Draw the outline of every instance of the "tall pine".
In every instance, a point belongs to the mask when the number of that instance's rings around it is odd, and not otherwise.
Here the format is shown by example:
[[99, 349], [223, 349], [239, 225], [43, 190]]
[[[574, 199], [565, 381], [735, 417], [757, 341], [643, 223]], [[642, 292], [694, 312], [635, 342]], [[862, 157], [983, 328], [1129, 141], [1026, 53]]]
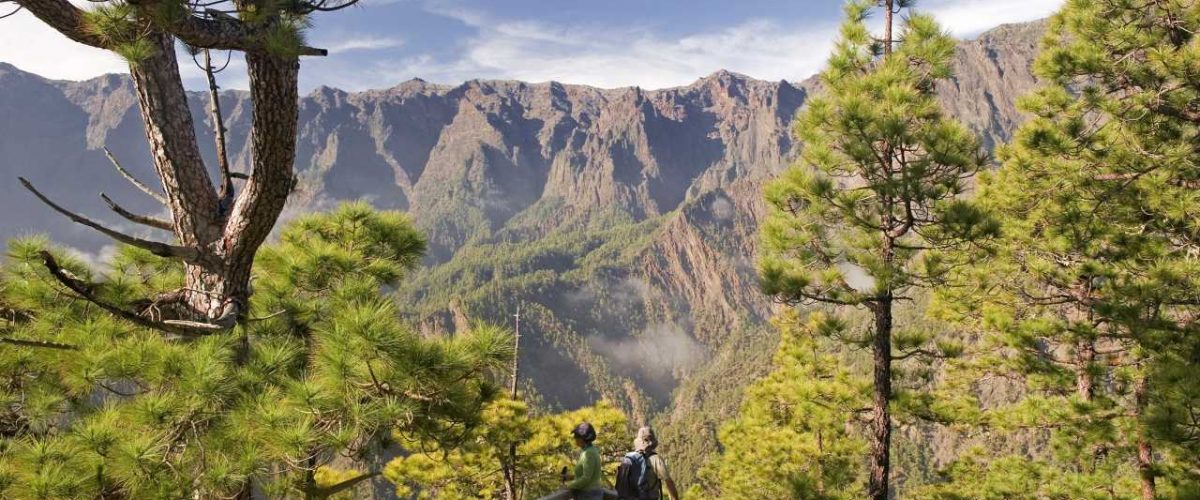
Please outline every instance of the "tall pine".
[[[986, 370], [1021, 375], [1029, 392], [1015, 407], [989, 412], [987, 426], [1039, 428], [1050, 433], [1053, 453], [1029, 466], [1052, 472], [1060, 479], [1043, 483], [1075, 497], [1105, 491], [1150, 499], [1162, 494], [1159, 479], [1165, 477], [1170, 493], [1180, 497], [1197, 495], [1197, 412], [1200, 392], [1184, 373], [1194, 373], [1200, 363], [1200, 337], [1197, 324], [1200, 266], [1200, 148], [1196, 130], [1200, 122], [1200, 48], [1194, 34], [1200, 27], [1200, 7], [1189, 1], [1134, 2], [1117, 0], [1072, 0], [1053, 18], [1035, 69], [1047, 84], [1021, 103], [1032, 116], [1002, 155], [1005, 165], [995, 177], [984, 182], [981, 200], [1005, 222], [996, 259], [969, 277], [974, 293], [956, 294], [957, 314], [978, 322], [998, 350]], [[962, 485], [1004, 484], [1015, 472], [1005, 461], [974, 457], [951, 470]]]
[[764, 254], [760, 267], [763, 289], [778, 300], [788, 304], [824, 303], [842, 310], [865, 309], [873, 318], [873, 327], [863, 333], [838, 336], [844, 342], [869, 349], [874, 367], [871, 411], [869, 497], [880, 500], [888, 498], [891, 444], [894, 362], [945, 355], [924, 332], [898, 329], [892, 319], [897, 302], [911, 299], [910, 290], [938, 284], [950, 268], [940, 251], [987, 236], [995, 227], [961, 199], [967, 181], [985, 164], [979, 141], [964, 126], [944, 116], [933, 93], [937, 81], [948, 77], [956, 42], [929, 16], [911, 12], [892, 41], [892, 19], [908, 2], [884, 1], [885, 39], [875, 40], [865, 24], [873, 2], [849, 2], [840, 38], [821, 80], [824, 92], [811, 99], [794, 124], [796, 136], [803, 145], [801, 161], [765, 190], [772, 211], [763, 228]]

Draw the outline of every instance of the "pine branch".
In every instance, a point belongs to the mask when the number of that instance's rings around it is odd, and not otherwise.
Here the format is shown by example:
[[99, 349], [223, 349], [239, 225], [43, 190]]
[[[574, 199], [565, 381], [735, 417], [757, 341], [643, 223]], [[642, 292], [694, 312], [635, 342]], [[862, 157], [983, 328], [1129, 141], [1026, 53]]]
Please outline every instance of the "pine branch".
[[918, 348], [913, 350], [907, 351], [899, 355], [890, 356], [893, 361], [901, 361], [917, 355], [927, 356], [933, 358], [945, 358], [944, 354], [931, 350]]
[[228, 158], [224, 124], [222, 111], [220, 105], [218, 87], [215, 76], [215, 72], [211, 59], [210, 50], [204, 49], [204, 69], [209, 87], [210, 101], [210, 110], [212, 117], [217, 158], [220, 175], [219, 206], [226, 210], [231, 205], [234, 195], [231, 172]]
[[[264, 28], [243, 21], [232, 16], [214, 16], [207, 18], [199, 17], [190, 10], [161, 29], [192, 47], [224, 50], [237, 50], [247, 52], [267, 52]], [[67, 0], [15, 0], [16, 4], [25, 9], [55, 30], [74, 41], [94, 47], [110, 50], [114, 48], [114, 42], [88, 29], [85, 19], [85, 12]], [[311, 56], [324, 56], [328, 54], [328, 50], [302, 46], [297, 48], [296, 55]], [[303, 14], [305, 9], [293, 8], [292, 12]]]
[[172, 223], [168, 221], [154, 217], [141, 215], [130, 212], [114, 202], [105, 194], [101, 192], [100, 196], [105, 203], [116, 213], [129, 221], [158, 229], [169, 231], [173, 231], [174, 227]]
[[324, 499], [346, 491], [365, 481], [378, 476], [381, 472], [364, 473], [354, 477], [329, 486], [319, 487], [311, 486], [305, 489], [305, 493], [307, 497], [312, 498]]
[[166, 197], [143, 183], [122, 167], [120, 163], [107, 147], [102, 149], [110, 162], [118, 172], [119, 174], [144, 193], [155, 199], [164, 205], [168, 205], [168, 201]]
[[6, 306], [0, 304], [0, 319], [13, 323], [23, 323], [31, 321], [33, 317], [29, 312]]
[[85, 282], [69, 271], [61, 267], [50, 252], [43, 250], [39, 252], [45, 266], [54, 278], [81, 298], [96, 305], [109, 313], [143, 327], [180, 335], [189, 336], [203, 335], [209, 332], [200, 332], [177, 325], [173, 325], [148, 319], [135, 312], [124, 309], [118, 306], [101, 300], [95, 293], [96, 284]]
[[61, 350], [80, 350], [77, 346], [69, 344], [59, 343], [47, 341], [17, 339], [5, 337], [0, 337], [0, 343], [8, 344], [26, 347], [43, 348]]
[[180, 258], [186, 261], [193, 261], [197, 259], [199, 253], [193, 248], [185, 247], [136, 238], [114, 230], [73, 212], [69, 211], [53, 202], [39, 191], [24, 177], [19, 177], [19, 182], [40, 200], [51, 208], [75, 222], [94, 229], [122, 243], [145, 249], [158, 256], [172, 258]]

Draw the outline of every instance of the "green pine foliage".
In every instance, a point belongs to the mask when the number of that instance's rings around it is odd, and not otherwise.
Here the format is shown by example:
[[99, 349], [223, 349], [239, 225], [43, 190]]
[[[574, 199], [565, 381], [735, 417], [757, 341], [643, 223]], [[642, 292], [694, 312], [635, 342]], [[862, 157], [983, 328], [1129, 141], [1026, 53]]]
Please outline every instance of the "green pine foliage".
[[[914, 286], [934, 284], [948, 270], [940, 254], [923, 250], [986, 235], [994, 227], [968, 204], [960, 201], [967, 180], [981, 168], [984, 160], [978, 140], [962, 125], [944, 116], [936, 101], [932, 85], [948, 75], [955, 42], [927, 16], [915, 14], [907, 20], [899, 49], [881, 60], [865, 23], [870, 3], [856, 2], [846, 7], [848, 19], [828, 68], [822, 75], [824, 92], [812, 98], [793, 126], [803, 146], [801, 163], [767, 187], [766, 196], [772, 211], [762, 230], [766, 253], [761, 263], [764, 291], [788, 302], [819, 302], [863, 307], [889, 293], [898, 294]], [[863, 272], [871, 284], [852, 284], [847, 275], [855, 268]]]
[[[570, 430], [583, 421], [590, 422], [597, 430], [596, 446], [601, 450], [606, 481], [612, 485], [617, 458], [632, 445], [626, 438], [630, 435], [625, 414], [606, 401], [571, 411], [541, 414], [534, 412], [526, 402], [504, 397], [491, 403], [483, 411], [481, 424], [470, 431], [459, 446], [451, 448], [440, 446], [436, 439], [416, 435], [397, 436], [406, 449], [421, 451], [390, 461], [384, 475], [396, 484], [398, 495], [405, 498], [474, 499], [504, 499], [503, 463], [514, 469], [517, 498], [538, 498], [562, 488], [560, 472], [564, 466], [572, 471], [579, 452], [570, 436]], [[510, 462], [510, 446], [516, 444], [515, 468]]]
[[770, 212], [762, 227], [763, 249], [760, 271], [763, 290], [781, 302], [795, 305], [816, 303], [832, 306], [843, 320], [854, 310], [870, 312], [874, 320], [870, 328], [827, 329], [835, 339], [848, 346], [868, 349], [874, 358], [871, 497], [885, 498], [888, 490], [892, 406], [896, 403], [908, 415], [940, 419], [935, 398], [913, 393], [913, 384], [903, 385], [904, 365], [926, 365], [933, 359], [959, 355], [962, 346], [936, 337], [916, 324], [894, 325], [895, 304], [914, 301], [918, 289], [939, 286], [957, 265], [952, 250], [992, 237], [997, 229], [993, 221], [963, 198], [968, 182], [986, 162], [978, 139], [959, 123], [945, 116], [934, 94], [935, 82], [948, 77], [956, 42], [927, 15], [912, 13], [905, 18], [896, 42], [879, 43], [869, 31], [865, 21], [875, 2], [850, 2], [835, 50], [821, 78], [823, 88], [796, 119], [795, 134], [803, 146], [800, 163], [765, 188]]
[[[425, 241], [401, 214], [376, 212], [362, 204], [350, 204], [328, 214], [307, 216], [286, 226], [280, 242], [263, 248], [255, 265], [250, 321], [231, 332], [198, 337], [171, 337], [121, 321], [61, 288], [46, 272], [37, 253], [48, 244], [37, 239], [13, 241], [0, 284], [0, 303], [8, 313], [0, 324], [0, 395], [4, 402], [0, 420], [0, 497], [227, 497], [252, 490], [273, 497], [325, 497], [380, 472], [372, 457], [393, 442], [392, 436], [438, 436], [450, 441], [479, 421], [481, 409], [498, 393], [490, 378], [511, 361], [511, 337], [501, 329], [482, 326], [448, 339], [423, 339], [400, 322], [396, 306], [384, 296], [418, 263]], [[58, 250], [58, 260], [74, 273], [100, 283], [95, 293], [116, 304], [183, 282], [176, 266], [138, 250], [121, 248], [104, 271], [98, 271]], [[360, 475], [347, 470], [351, 463], [359, 463]]]
[[1021, 106], [1032, 116], [1002, 153], [1003, 169], [983, 180], [978, 200], [1002, 221], [1003, 237], [996, 241], [994, 258], [962, 275], [965, 288], [944, 289], [938, 313], [985, 333], [978, 357], [962, 367], [964, 378], [1017, 377], [1024, 397], [983, 411], [975, 423], [1000, 441], [1035, 431], [1049, 444], [1048, 453], [1033, 460], [986, 445], [947, 469], [948, 484], [934, 492], [943, 498], [1000, 498], [1029, 484], [1046, 497], [1099, 498], [1143, 496], [1191, 497], [1200, 494], [1196, 412], [1200, 390], [1182, 373], [1195, 373], [1200, 360], [1199, 301], [1200, 281], [1200, 152], [1198, 142], [1200, 82], [1196, 30], [1200, 28], [1200, 8], [1186, 0], [1143, 3], [1118, 0], [1071, 0], [1052, 20], [1035, 70], [1048, 84], [1025, 99]]
[[723, 450], [711, 459], [702, 472], [702, 486], [695, 489], [692, 495], [707, 498], [860, 498], [865, 485], [862, 464], [867, 448], [857, 413], [869, 403], [869, 384], [847, 367], [844, 358], [829, 352], [829, 336], [845, 327], [843, 323], [823, 313], [814, 313], [804, 319], [795, 311], [788, 311], [773, 320], [782, 337], [770, 373], [747, 388], [740, 412], [736, 419], [724, 425], [718, 434]]

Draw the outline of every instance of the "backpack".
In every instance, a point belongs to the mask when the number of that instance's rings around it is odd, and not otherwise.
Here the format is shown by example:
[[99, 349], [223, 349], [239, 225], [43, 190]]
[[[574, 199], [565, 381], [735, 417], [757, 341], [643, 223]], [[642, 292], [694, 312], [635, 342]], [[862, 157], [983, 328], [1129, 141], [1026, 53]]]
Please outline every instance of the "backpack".
[[653, 468], [648, 461], [655, 453], [646, 453], [635, 451], [626, 454], [621, 460], [616, 475], [616, 488], [619, 500], [656, 500], [661, 498], [660, 483]]

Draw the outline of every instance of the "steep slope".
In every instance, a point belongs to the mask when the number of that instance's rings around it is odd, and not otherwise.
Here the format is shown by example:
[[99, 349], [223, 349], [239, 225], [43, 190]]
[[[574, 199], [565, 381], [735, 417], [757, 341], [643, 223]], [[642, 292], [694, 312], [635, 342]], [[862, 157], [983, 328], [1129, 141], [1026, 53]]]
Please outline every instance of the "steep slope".
[[[467, 316], [507, 323], [521, 305], [524, 344], [521, 357], [528, 385], [550, 405], [571, 407], [602, 397], [614, 399], [644, 421], [656, 416], [685, 482], [712, 446], [714, 428], [736, 408], [742, 385], [765, 369], [775, 339], [764, 323], [774, 308], [756, 289], [754, 268], [762, 183], [787, 166], [794, 150], [789, 123], [817, 84], [761, 81], [722, 71], [684, 87], [659, 90], [605, 89], [555, 83], [472, 81], [451, 87], [413, 80], [389, 89], [352, 93], [322, 87], [301, 99], [297, 165], [301, 181], [288, 213], [326, 208], [339, 200], [367, 198], [380, 207], [408, 210], [432, 239], [428, 266], [397, 293], [412, 321], [431, 335], [455, 331]], [[107, 241], [64, 221], [26, 195], [12, 179], [25, 174], [68, 205], [96, 215], [106, 210], [96, 196], [102, 190], [139, 212], [162, 211], [112, 172], [100, 148], [107, 146], [135, 176], [153, 178], [129, 79], [112, 75], [83, 82], [52, 82], [0, 63], [0, 176], [0, 235], [7, 237], [38, 231], [88, 252], [99, 252]], [[955, 78], [939, 87], [944, 107], [982, 135], [989, 149], [1007, 139], [1021, 118], [1013, 102], [1036, 83], [1029, 69], [1043, 26], [1035, 23], [1002, 27], [959, 45]], [[246, 169], [250, 103], [245, 92], [222, 92], [234, 169]], [[190, 96], [205, 157], [213, 158], [211, 125], [204, 114], [206, 95]]]

